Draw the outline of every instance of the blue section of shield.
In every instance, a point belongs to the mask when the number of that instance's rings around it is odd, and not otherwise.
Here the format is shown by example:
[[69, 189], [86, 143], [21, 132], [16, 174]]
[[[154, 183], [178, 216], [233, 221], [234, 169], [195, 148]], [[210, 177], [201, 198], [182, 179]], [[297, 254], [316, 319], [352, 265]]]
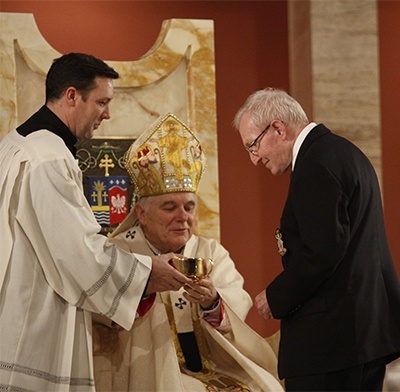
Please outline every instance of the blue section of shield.
[[100, 208], [108, 206], [108, 177], [102, 177], [98, 176], [94, 177], [95, 176], [89, 178], [89, 200], [91, 206]]
[[127, 191], [128, 187], [128, 177], [126, 176], [110, 176], [109, 178], [108, 176], [109, 182], [109, 189], [112, 189], [113, 187], [117, 187], [125, 191]]
[[107, 177], [101, 176], [90, 176], [89, 179], [89, 201], [93, 212], [96, 219], [99, 224], [109, 226], [110, 222], [109, 209], [109, 181]]
[[89, 186], [89, 192], [88, 199], [95, 217], [98, 223], [104, 226], [110, 226], [110, 192], [117, 187], [127, 192], [128, 184], [128, 176], [111, 176], [107, 177], [103, 176], [89, 176], [88, 180]]

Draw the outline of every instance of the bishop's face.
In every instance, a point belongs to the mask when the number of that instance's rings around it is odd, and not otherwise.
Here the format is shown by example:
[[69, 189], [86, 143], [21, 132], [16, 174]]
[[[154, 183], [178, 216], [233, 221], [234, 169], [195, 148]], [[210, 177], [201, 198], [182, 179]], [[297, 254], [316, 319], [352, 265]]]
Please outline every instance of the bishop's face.
[[152, 245], [156, 247], [159, 252], [163, 253], [172, 252], [176, 252], [183, 247], [192, 235], [197, 203], [195, 194], [188, 192], [178, 192], [155, 196], [151, 196], [148, 203], [142, 206], [136, 205], [136, 213], [140, 222], [143, 231], [146, 237]]

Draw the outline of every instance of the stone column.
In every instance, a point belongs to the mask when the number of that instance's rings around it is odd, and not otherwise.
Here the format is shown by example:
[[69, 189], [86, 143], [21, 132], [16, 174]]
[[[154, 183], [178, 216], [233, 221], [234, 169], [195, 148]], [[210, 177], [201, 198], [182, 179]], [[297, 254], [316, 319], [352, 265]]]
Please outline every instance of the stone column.
[[378, 50], [377, 7], [376, 0], [288, 0], [290, 79], [291, 94], [301, 102], [310, 119], [318, 123], [323, 123], [334, 132], [342, 135], [354, 142], [371, 160], [380, 179], [381, 173], [380, 101]]

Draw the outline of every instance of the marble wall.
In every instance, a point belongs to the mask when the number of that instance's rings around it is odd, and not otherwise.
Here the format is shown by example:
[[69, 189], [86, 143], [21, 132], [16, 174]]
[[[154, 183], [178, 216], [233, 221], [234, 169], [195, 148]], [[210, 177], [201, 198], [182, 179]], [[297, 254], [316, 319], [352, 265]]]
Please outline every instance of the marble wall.
[[376, 0], [332, 0], [328, 1], [318, 0], [289, 0], [289, 11], [290, 82], [292, 95], [301, 102], [310, 118], [317, 122], [322, 122], [334, 132], [345, 136], [363, 150], [372, 162], [380, 179], [381, 177], [381, 137], [378, 44], [377, 5]]
[[[207, 157], [207, 168], [198, 192], [199, 202], [199, 216], [196, 230], [198, 234], [219, 239], [220, 235], [219, 222], [218, 169], [216, 118], [215, 64], [214, 59], [214, 26], [212, 20], [169, 19], [163, 22], [158, 38], [151, 49], [144, 56], [128, 63], [103, 59], [120, 73], [120, 79], [115, 81], [114, 99], [110, 105], [111, 119], [102, 123], [96, 133], [96, 137], [116, 138], [137, 136], [158, 118], [170, 112], [176, 115], [193, 130], [201, 141]], [[0, 13], [0, 138], [24, 121], [44, 103], [45, 93], [44, 85], [46, 74], [53, 60], [62, 55], [49, 45], [38, 29], [32, 14], [12, 13]]]

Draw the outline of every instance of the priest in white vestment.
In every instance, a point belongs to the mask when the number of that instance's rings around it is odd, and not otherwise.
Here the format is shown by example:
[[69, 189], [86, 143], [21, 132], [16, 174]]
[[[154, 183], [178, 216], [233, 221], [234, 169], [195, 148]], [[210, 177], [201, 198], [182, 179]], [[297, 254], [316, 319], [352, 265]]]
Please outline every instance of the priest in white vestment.
[[157, 288], [161, 290], [169, 284], [176, 289], [191, 281], [168, 264], [169, 256], [151, 257], [129, 253], [108, 242], [107, 238], [99, 234], [101, 227], [96, 221], [82, 190], [82, 175], [75, 157], [75, 144], [79, 138], [89, 138], [102, 121], [110, 118], [108, 105], [113, 97], [113, 80], [119, 75], [101, 60], [85, 54], [71, 53], [54, 61], [46, 78], [46, 104], [23, 124], [6, 135], [0, 144], [0, 390], [26, 392], [94, 392], [92, 333], [92, 312], [101, 313], [126, 329], [130, 329], [135, 319], [137, 307], [143, 294]]
[[250, 296], [243, 290], [243, 278], [237, 270], [227, 250], [215, 240], [197, 236], [193, 233], [197, 203], [196, 192], [205, 167], [205, 157], [200, 142], [192, 131], [174, 115], [168, 114], [138, 138], [131, 146], [126, 157], [126, 167], [135, 185], [138, 200], [128, 216], [112, 235], [111, 241], [127, 251], [150, 255], [173, 252], [189, 258], [212, 259], [213, 267], [208, 261], [209, 274], [204, 277], [196, 278], [177, 292], [170, 291], [151, 295], [142, 299], [138, 309], [138, 317], [130, 330], [103, 325], [100, 320], [95, 322], [94, 359], [96, 385], [98, 392], [134, 391], [161, 392], [214, 391], [284, 391], [277, 377], [277, 358], [270, 345], [244, 322], [252, 303]]

